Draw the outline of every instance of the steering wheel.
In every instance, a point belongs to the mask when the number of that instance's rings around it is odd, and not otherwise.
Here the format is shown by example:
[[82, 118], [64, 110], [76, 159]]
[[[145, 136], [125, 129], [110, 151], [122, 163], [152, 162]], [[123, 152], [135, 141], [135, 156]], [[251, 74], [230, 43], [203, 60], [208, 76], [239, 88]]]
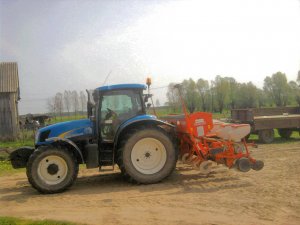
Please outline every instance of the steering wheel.
[[117, 113], [109, 108], [107, 108], [108, 113], [105, 115], [105, 118], [106, 120], [110, 118], [114, 115], [117, 115]]
[[107, 108], [108, 112], [114, 114], [115, 114], [117, 113], [109, 108]]

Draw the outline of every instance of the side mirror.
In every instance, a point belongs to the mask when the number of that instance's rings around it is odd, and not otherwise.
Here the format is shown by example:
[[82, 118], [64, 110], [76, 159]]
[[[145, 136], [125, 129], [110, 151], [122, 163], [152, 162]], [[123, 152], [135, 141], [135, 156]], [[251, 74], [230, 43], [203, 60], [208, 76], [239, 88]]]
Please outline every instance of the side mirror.
[[146, 95], [145, 94], [144, 99], [145, 104], [147, 102], [149, 98], [148, 95]]
[[152, 94], [145, 94], [144, 97], [144, 102], [145, 104], [148, 100], [148, 99], [152, 97]]
[[147, 103], [146, 107], [147, 105], [147, 109], [149, 109], [151, 107], [151, 103]]

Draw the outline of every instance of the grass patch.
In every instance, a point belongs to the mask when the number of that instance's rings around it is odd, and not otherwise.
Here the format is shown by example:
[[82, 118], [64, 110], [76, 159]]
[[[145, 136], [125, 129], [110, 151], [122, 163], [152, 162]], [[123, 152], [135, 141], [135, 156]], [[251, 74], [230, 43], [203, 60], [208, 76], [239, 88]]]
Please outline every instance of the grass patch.
[[5, 148], [9, 148], [13, 149], [18, 148], [24, 146], [34, 146], [34, 139], [32, 138], [33, 139], [29, 139], [22, 141], [24, 140], [10, 141], [0, 142], [0, 149], [3, 148], [3, 149]]
[[55, 119], [54, 117], [50, 119], [50, 120], [45, 123], [48, 124], [53, 124], [63, 122], [75, 120], [86, 119], [87, 117], [86, 113], [85, 115], [77, 115], [76, 118], [73, 114], [73, 116], [61, 116], [63, 117], [57, 116]]
[[0, 217], [0, 224], [3, 225], [80, 225], [76, 223], [62, 221], [48, 220], [31, 220], [18, 218], [10, 217]]
[[[8, 175], [20, 172], [25, 172], [25, 168], [18, 169], [14, 169], [11, 164], [10, 161], [4, 160], [6, 161], [1, 161], [0, 159], [0, 176]], [[2, 224], [1, 222], [0, 224]]]
[[34, 143], [35, 131], [31, 130], [27, 130], [23, 129], [25, 130], [20, 130], [19, 135], [19, 136], [18, 140], [14, 141], [0, 141], [0, 150], [3, 149], [7, 149], [11, 150], [24, 146], [34, 146]]

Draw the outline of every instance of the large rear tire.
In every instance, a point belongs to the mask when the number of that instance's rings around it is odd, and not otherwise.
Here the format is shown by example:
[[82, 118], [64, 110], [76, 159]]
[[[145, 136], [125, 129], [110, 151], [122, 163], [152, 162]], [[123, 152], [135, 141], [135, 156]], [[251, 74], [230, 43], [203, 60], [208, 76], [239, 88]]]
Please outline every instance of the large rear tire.
[[63, 191], [70, 187], [76, 179], [78, 174], [79, 166], [76, 159], [73, 154], [66, 149], [58, 148], [51, 146], [44, 146], [38, 148], [30, 157], [27, 166], [26, 175], [27, 173], [28, 180], [31, 185], [40, 192], [49, 194], [54, 193], [58, 193]]
[[123, 175], [131, 181], [147, 184], [156, 183], [162, 180], [171, 174], [174, 169], [176, 165], [177, 158], [176, 151], [172, 142], [169, 136], [164, 132], [160, 130], [153, 128], [145, 128], [142, 130], [138, 130], [131, 134], [128, 138], [124, 139], [123, 146], [119, 149], [118, 156], [118, 163]]

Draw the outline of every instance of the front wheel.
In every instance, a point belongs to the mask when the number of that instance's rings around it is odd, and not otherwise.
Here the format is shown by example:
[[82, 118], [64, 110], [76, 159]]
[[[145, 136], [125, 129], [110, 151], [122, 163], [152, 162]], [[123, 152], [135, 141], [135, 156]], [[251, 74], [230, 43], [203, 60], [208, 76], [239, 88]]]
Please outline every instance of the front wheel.
[[176, 165], [177, 158], [175, 149], [168, 135], [161, 131], [157, 129], [150, 128], [145, 128], [145, 129], [137, 131], [134, 133], [124, 142], [122, 147], [119, 152], [119, 163], [122, 173], [126, 176], [139, 183], [146, 183], [144, 184], [154, 183], [158, 182], [170, 175], [174, 169]]
[[43, 146], [45, 147], [40, 147], [31, 155], [27, 164], [27, 168], [26, 173], [29, 181], [31, 185], [41, 193], [56, 193], [61, 192], [65, 190], [71, 186], [77, 177], [78, 172], [79, 168], [78, 164], [74, 155], [65, 149], [48, 146]]

